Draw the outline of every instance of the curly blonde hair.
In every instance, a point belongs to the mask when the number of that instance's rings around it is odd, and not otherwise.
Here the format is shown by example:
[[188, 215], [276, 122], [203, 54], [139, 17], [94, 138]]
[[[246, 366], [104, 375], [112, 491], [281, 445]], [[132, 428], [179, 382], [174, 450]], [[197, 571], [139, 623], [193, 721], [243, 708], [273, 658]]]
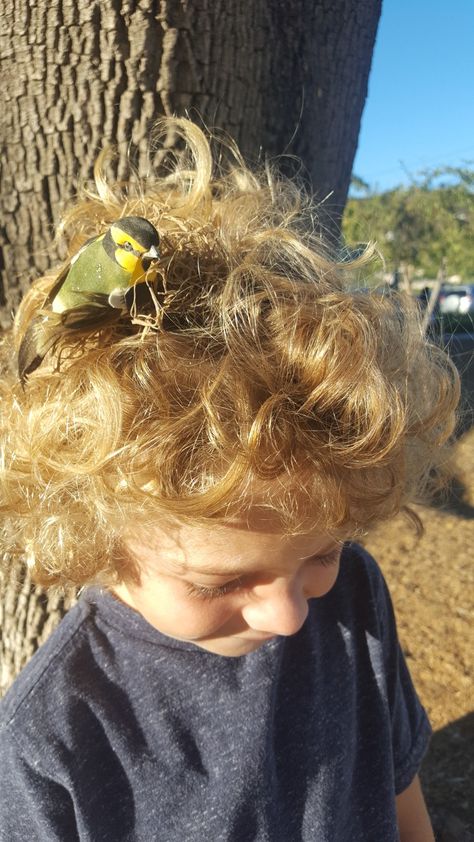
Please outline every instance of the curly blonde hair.
[[11, 331], [3, 338], [1, 350], [0, 481], [5, 550], [26, 555], [36, 580], [42, 584], [81, 585], [92, 581], [113, 582], [128, 576], [119, 549], [124, 529], [170, 520], [204, 523], [228, 520], [254, 504], [269, 508], [287, 532], [317, 528], [350, 538], [425, 496], [446, 457], [443, 449], [453, 429], [459, 387], [456, 372], [443, 351], [424, 340], [415, 303], [401, 296], [350, 290], [347, 280], [362, 261], [351, 264], [334, 259], [316, 232], [314, 206], [302, 190], [265, 167], [260, 173], [250, 171], [231, 143], [232, 162], [217, 166], [205, 133], [187, 120], [173, 119], [159, 125], [163, 136], [173, 131], [185, 142], [185, 153], [151, 179], [109, 186], [103, 159], [96, 168], [96, 189], [84, 191], [60, 226], [73, 254], [88, 237], [97, 236], [119, 217], [133, 215], [148, 218], [161, 234], [163, 296], [156, 298], [156, 317], [126, 318], [91, 335], [79, 349], [62, 341], [22, 388], [12, 361], [12, 349], [42, 306], [58, 272], [38, 280], [26, 295]]

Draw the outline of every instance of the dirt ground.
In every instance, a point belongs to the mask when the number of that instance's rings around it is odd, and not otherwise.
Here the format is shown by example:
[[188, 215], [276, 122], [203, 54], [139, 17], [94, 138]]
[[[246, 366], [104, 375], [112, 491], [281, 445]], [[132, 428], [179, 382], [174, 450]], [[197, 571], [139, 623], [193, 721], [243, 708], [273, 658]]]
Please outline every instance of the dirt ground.
[[418, 540], [412, 527], [401, 518], [369, 535], [364, 544], [380, 563], [390, 587], [396, 611], [401, 642], [420, 697], [431, 719], [434, 734], [422, 771], [422, 780], [438, 842], [474, 842], [474, 612], [474, 577], [472, 564], [474, 543], [474, 429], [467, 414], [464, 422], [465, 432], [459, 437], [456, 447], [457, 478], [443, 507], [417, 508], [425, 527], [425, 534]]

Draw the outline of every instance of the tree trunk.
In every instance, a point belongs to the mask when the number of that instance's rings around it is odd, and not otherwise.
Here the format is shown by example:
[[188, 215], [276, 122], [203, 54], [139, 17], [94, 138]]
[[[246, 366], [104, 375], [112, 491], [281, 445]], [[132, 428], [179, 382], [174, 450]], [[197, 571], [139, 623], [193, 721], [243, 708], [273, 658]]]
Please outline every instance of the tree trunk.
[[25, 665], [39, 645], [44, 642], [66, 611], [75, 601], [74, 594], [64, 595], [57, 593], [46, 594], [43, 589], [33, 586], [27, 573], [16, 565], [11, 565], [9, 578], [4, 581], [0, 578], [0, 696], [4, 693], [18, 673]]
[[[305, 179], [320, 199], [331, 193], [322, 222], [336, 233], [346, 199], [382, 0], [241, 0], [232, 4], [223, 0], [69, 0], [4, 0], [0, 44], [4, 99], [2, 111], [0, 257], [0, 313], [3, 326], [9, 325], [10, 315], [31, 278], [51, 267], [61, 257], [51, 244], [51, 233], [63, 206], [73, 194], [79, 182], [90, 177], [97, 151], [107, 142], [118, 147], [117, 175], [125, 175], [129, 151], [140, 173], [147, 167], [147, 143], [150, 125], [160, 114], [183, 114], [226, 131], [236, 139], [245, 156], [252, 161], [285, 153], [302, 158]], [[13, 571], [11, 580], [4, 583], [4, 687], [51, 626], [45, 622], [45, 595], [27, 597], [27, 588]], [[18, 599], [27, 613], [17, 618]], [[294, 167], [294, 159], [286, 159], [285, 170]], [[64, 607], [59, 601], [53, 610], [60, 614]]]

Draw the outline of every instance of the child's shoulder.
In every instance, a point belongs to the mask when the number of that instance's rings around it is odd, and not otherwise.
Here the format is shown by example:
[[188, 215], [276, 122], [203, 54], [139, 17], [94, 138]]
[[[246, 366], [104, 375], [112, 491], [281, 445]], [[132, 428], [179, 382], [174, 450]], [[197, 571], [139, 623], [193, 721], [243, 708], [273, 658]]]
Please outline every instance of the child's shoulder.
[[344, 547], [341, 557], [339, 575], [335, 586], [325, 598], [329, 616], [337, 616], [342, 622], [365, 631], [379, 632], [390, 622], [393, 610], [391, 598], [382, 570], [377, 562], [363, 546], [350, 541]]
[[361, 545], [355, 542], [347, 542], [344, 546], [341, 556], [341, 574], [339, 578], [341, 583], [350, 585], [352, 588], [357, 584], [363, 587], [368, 587], [375, 592], [386, 588], [385, 579], [378, 563], [372, 555]]
[[84, 600], [80, 600], [68, 612], [46, 641], [40, 647], [17, 677], [0, 703], [0, 729], [6, 728], [12, 722], [23, 717], [29, 718], [58, 703], [62, 683], [67, 683], [68, 664], [81, 658], [81, 652], [87, 645], [87, 634], [85, 628], [91, 620], [91, 606]]

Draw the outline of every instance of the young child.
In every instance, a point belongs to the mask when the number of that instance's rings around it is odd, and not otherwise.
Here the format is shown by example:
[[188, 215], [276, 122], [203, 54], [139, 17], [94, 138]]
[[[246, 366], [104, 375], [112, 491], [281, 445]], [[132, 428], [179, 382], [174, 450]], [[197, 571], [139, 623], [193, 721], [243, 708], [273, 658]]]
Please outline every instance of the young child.
[[110, 187], [98, 165], [97, 192], [87, 191], [62, 223], [76, 261], [32, 286], [20, 308], [12, 334], [3, 338], [1, 397], [1, 507], [8, 557], [24, 555], [38, 583], [81, 588], [78, 602], [20, 675], [2, 702], [0, 816], [1, 840], [28, 842], [258, 842], [427, 842], [434, 839], [416, 774], [431, 734], [427, 718], [413, 688], [398, 641], [390, 597], [377, 563], [352, 540], [423, 496], [439, 475], [457, 401], [457, 375], [442, 351], [423, 340], [416, 306], [400, 296], [349, 291], [349, 265], [334, 259], [315, 233], [313, 205], [298, 187], [267, 171], [252, 174], [233, 148], [234, 163], [216, 170], [206, 135], [185, 119], [165, 121], [162, 132], [176, 132], [186, 144], [182, 159], [141, 183]]

